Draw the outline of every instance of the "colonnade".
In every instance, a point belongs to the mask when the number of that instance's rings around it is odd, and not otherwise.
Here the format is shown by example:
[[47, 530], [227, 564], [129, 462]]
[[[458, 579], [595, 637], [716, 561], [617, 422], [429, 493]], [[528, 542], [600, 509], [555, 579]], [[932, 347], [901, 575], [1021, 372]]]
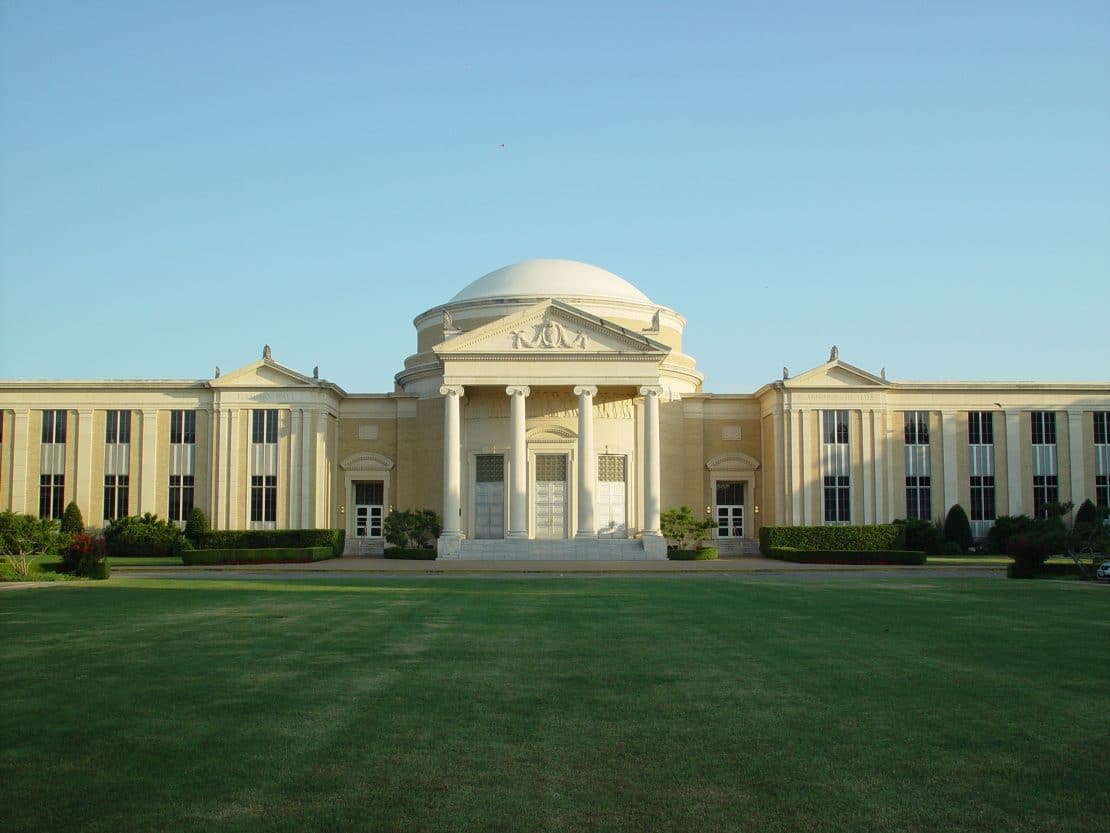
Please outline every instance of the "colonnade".
[[[445, 384], [438, 390], [444, 398], [443, 518], [441, 540], [449, 551], [456, 549], [462, 538], [461, 425], [461, 400], [465, 392], [464, 386]], [[510, 399], [509, 416], [509, 520], [506, 539], [528, 539], [526, 400], [532, 391], [529, 385], [508, 385], [504, 391]], [[594, 445], [594, 401], [599, 389], [592, 385], [579, 385], [572, 389], [578, 400], [577, 475], [577, 539], [597, 539], [595, 509], [597, 474], [597, 461]], [[644, 397], [644, 446], [643, 477], [644, 507], [642, 533], [644, 538], [660, 539], [660, 495], [661, 491], [659, 417], [660, 386], [648, 385], [639, 388], [639, 394]]]

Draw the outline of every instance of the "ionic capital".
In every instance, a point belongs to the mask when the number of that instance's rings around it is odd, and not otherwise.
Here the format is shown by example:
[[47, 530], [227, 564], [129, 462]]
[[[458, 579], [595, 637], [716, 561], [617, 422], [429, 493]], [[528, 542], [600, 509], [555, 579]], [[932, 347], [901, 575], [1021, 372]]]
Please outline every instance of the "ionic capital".
[[598, 390], [597, 386], [587, 385], [582, 385], [580, 386], [575, 386], [573, 391], [576, 396], [580, 396], [585, 395], [591, 397], [597, 396]]
[[526, 385], [511, 385], [506, 387], [506, 394], [510, 396], [517, 396], [528, 397], [530, 394], [530, 387]]
[[461, 398], [464, 394], [464, 387], [460, 385], [444, 385], [439, 388], [440, 395], [445, 396], [455, 396]]
[[639, 388], [639, 394], [646, 397], [651, 396], [658, 396], [662, 395], [663, 391], [662, 387], [658, 385], [646, 385]]

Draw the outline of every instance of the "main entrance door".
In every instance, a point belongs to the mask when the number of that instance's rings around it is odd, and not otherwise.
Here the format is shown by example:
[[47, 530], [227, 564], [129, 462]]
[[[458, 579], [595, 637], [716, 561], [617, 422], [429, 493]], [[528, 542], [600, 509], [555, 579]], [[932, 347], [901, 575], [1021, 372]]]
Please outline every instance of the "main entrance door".
[[716, 486], [716, 506], [718, 527], [717, 538], [742, 538], [744, 534], [743, 512], [744, 496], [744, 482], [719, 481]]
[[382, 537], [383, 507], [383, 481], [354, 481], [354, 488], [355, 538]]
[[561, 454], [541, 454], [536, 456], [536, 485], [535, 508], [536, 528], [535, 537], [539, 539], [560, 539], [566, 537], [567, 457]]
[[499, 539], [504, 537], [504, 457], [500, 455], [477, 455], [476, 462], [475, 502], [475, 538], [484, 539]]
[[596, 511], [596, 520], [598, 536], [620, 538], [627, 537], [626, 512], [626, 457], [622, 455], [599, 455], [598, 460]]

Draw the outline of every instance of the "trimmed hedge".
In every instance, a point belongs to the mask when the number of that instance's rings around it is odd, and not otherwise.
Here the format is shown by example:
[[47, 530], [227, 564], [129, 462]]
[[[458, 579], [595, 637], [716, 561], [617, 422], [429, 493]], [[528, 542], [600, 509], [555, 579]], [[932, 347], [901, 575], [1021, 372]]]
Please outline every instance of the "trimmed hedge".
[[804, 550], [788, 548], [772, 548], [766, 554], [768, 558], [798, 563], [868, 565], [925, 565], [927, 555], [921, 551], [897, 550]]
[[717, 560], [718, 556], [718, 551], [716, 548], [708, 547], [696, 550], [669, 550], [667, 554], [669, 560], [686, 561]]
[[437, 556], [437, 550], [428, 548], [389, 547], [384, 550], [384, 556], [387, 559], [404, 560], [436, 560]]
[[341, 529], [292, 529], [288, 530], [211, 530], [197, 534], [196, 549], [212, 550], [217, 549], [276, 549], [329, 547], [335, 556], [343, 555], [345, 531]]
[[180, 555], [185, 565], [270, 563], [295, 562], [310, 562], [326, 560], [335, 557], [331, 546], [296, 548], [291, 547], [279, 548], [217, 548], [185, 551]]
[[800, 550], [843, 551], [891, 551], [901, 549], [904, 544], [905, 528], [899, 524], [851, 526], [765, 526], [760, 529], [760, 552], [768, 557], [772, 549], [785, 548]]

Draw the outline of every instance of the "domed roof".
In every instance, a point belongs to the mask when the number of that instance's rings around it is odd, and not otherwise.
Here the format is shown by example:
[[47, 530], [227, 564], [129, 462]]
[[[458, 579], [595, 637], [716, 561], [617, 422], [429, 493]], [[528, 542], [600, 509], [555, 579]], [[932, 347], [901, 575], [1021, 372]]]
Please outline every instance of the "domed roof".
[[535, 259], [521, 262], [496, 270], [472, 282], [453, 297], [450, 303], [489, 298], [546, 297], [580, 297], [612, 299], [650, 305], [650, 299], [629, 282], [599, 267], [580, 262], [560, 259]]

